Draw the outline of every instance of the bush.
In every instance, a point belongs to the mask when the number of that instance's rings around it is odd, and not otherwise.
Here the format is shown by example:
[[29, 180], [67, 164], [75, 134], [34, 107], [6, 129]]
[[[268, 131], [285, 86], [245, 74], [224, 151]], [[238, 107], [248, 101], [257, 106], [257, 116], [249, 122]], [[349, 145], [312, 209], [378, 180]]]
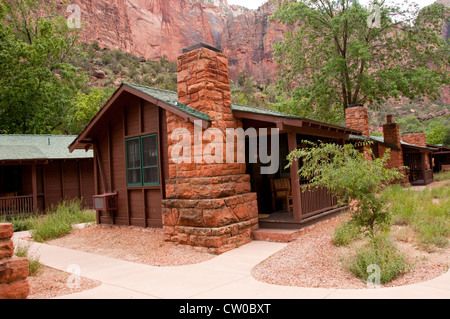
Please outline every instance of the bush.
[[69, 233], [72, 229], [72, 225], [78, 223], [92, 222], [95, 221], [95, 214], [91, 211], [83, 211], [81, 205], [81, 201], [77, 200], [71, 201], [64, 201], [56, 207], [56, 209], [43, 218], [37, 223], [35, 228], [32, 232], [33, 239], [38, 242], [42, 242], [48, 239], [52, 239], [60, 237]]
[[15, 255], [18, 257], [24, 257], [28, 259], [29, 267], [29, 276], [34, 276], [38, 274], [39, 274], [43, 267], [43, 266], [39, 261], [39, 256], [35, 255], [30, 255], [29, 250], [30, 245], [20, 244], [16, 247], [15, 251]]
[[423, 248], [431, 251], [437, 248], [442, 248], [448, 246], [448, 237], [450, 233], [449, 206], [450, 208], [450, 188], [445, 185], [435, 188], [418, 191], [409, 190], [398, 185], [394, 185], [384, 190], [381, 196], [389, 202], [388, 210], [393, 215], [393, 223], [399, 225], [408, 225], [417, 233], [418, 244]]
[[339, 226], [335, 229], [332, 240], [335, 245], [338, 246], [346, 246], [356, 239], [360, 237], [361, 231], [360, 233], [360, 228], [355, 225], [350, 221], [345, 221]]
[[439, 181], [450, 180], [450, 171], [445, 171], [447, 172], [440, 172], [434, 175], [434, 181]]
[[360, 279], [366, 281], [371, 274], [369, 266], [376, 265], [379, 267], [380, 271], [379, 284], [385, 284], [391, 281], [406, 271], [408, 267], [406, 257], [402, 254], [399, 251], [390, 241], [384, 238], [378, 238], [376, 241], [376, 248], [374, 245], [370, 244], [364, 247], [350, 260], [346, 266], [347, 269]]

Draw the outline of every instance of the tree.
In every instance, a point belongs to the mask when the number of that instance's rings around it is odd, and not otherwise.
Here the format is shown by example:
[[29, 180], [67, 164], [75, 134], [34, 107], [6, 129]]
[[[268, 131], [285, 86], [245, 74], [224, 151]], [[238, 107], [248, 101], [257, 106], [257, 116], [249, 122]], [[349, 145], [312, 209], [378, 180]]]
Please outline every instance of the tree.
[[[385, 199], [379, 194], [383, 187], [395, 180], [402, 178], [403, 174], [397, 168], [389, 169], [385, 167], [390, 156], [388, 151], [383, 157], [370, 160], [366, 159], [365, 154], [359, 151], [351, 144], [342, 145], [322, 143], [315, 144], [309, 141], [302, 141], [307, 147], [295, 150], [288, 155], [289, 165], [298, 160], [303, 161], [299, 173], [300, 177], [310, 181], [309, 187], [316, 187], [327, 188], [344, 203], [350, 204], [353, 224], [369, 238], [369, 250], [358, 254], [355, 269], [359, 270], [363, 264], [362, 271], [357, 275], [363, 278], [367, 278], [368, 266], [375, 264], [380, 267], [382, 277], [389, 273], [391, 261], [403, 263], [403, 259], [396, 257], [397, 253], [388, 244], [384, 235], [389, 229], [391, 216], [385, 208]], [[394, 268], [401, 270], [402, 266]], [[392, 273], [386, 277], [392, 278]], [[367, 152], [372, 155], [371, 151]]]
[[0, 87], [0, 133], [51, 133], [64, 123], [66, 113], [75, 105], [73, 98], [87, 80], [67, 61], [77, 50], [77, 36], [76, 31], [67, 27], [65, 19], [61, 16], [55, 16], [49, 1], [41, 0], [0, 0]]
[[82, 130], [86, 127], [99, 110], [107, 101], [111, 97], [115, 90], [115, 87], [110, 87], [100, 88], [94, 87], [90, 89], [89, 93], [85, 93], [79, 92], [75, 97], [75, 106], [69, 110], [66, 114], [64, 123], [61, 127], [60, 133], [69, 134], [80, 134]]
[[[286, 39], [275, 46], [275, 55], [280, 68], [279, 89], [285, 91], [276, 108], [304, 116], [308, 114], [320, 120], [331, 120], [338, 122], [344, 118], [344, 111], [350, 104], [367, 103], [382, 103], [391, 98], [406, 97], [412, 100], [425, 97], [436, 100], [443, 85], [449, 84], [448, 72], [449, 62], [449, 44], [441, 36], [448, 9], [442, 4], [434, 4], [424, 8], [419, 12], [418, 5], [406, 7], [395, 5], [386, 5], [384, 1], [375, 1], [375, 13], [360, 4], [358, 0], [312, 0], [294, 1], [286, 0], [281, 2], [271, 19], [288, 26], [289, 30], [284, 35]], [[373, 16], [378, 24], [373, 25]]]
[[[309, 181], [308, 187], [327, 188], [344, 203], [355, 202], [353, 213], [353, 219], [371, 238], [375, 237], [376, 227], [385, 227], [389, 218], [388, 214], [383, 208], [383, 200], [377, 195], [384, 186], [395, 180], [401, 179], [403, 175], [398, 168], [385, 168], [390, 156], [389, 152], [385, 152], [384, 157], [371, 160], [366, 159], [366, 155], [359, 151], [351, 144], [339, 145], [320, 142], [316, 144], [309, 141], [302, 141], [307, 147], [294, 150], [288, 155], [289, 165], [298, 160], [303, 161], [298, 173], [301, 178]], [[373, 155], [369, 149], [369, 154]]]

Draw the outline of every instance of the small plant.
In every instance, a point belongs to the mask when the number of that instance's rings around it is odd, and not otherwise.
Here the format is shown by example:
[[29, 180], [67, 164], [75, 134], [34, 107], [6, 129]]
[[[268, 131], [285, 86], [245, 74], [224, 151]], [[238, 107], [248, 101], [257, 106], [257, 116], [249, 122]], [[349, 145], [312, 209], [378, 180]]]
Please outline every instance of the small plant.
[[28, 259], [29, 267], [29, 276], [35, 276], [39, 274], [43, 268], [43, 266], [39, 261], [39, 256], [30, 254], [29, 250], [30, 246], [29, 244], [18, 244], [17, 246], [16, 244], [15, 255], [18, 257], [23, 257]]
[[40, 219], [32, 233], [33, 239], [38, 242], [42, 242], [48, 239], [52, 239], [60, 237], [69, 233], [72, 229], [72, 224], [91, 222], [95, 221], [95, 214], [91, 211], [83, 211], [80, 200], [73, 200], [71, 201], [64, 201], [57, 206], [54, 210], [47, 214], [44, 218]]
[[[362, 280], [366, 281], [370, 275], [368, 271], [372, 265], [376, 265], [380, 268], [379, 279], [379, 284], [385, 284], [391, 281], [406, 271], [408, 267], [408, 263], [405, 256], [394, 246], [392, 242], [385, 238], [381, 237], [377, 237], [372, 243], [367, 245], [359, 250], [353, 258], [347, 263], [346, 268], [356, 276]], [[375, 242], [376, 247], [373, 246]]]
[[339, 226], [335, 229], [332, 240], [335, 245], [338, 246], [346, 246], [350, 244], [351, 242], [360, 237], [361, 233], [360, 228], [355, 225], [350, 221], [345, 221]]
[[450, 180], [450, 171], [445, 171], [447, 172], [440, 172], [434, 175], [434, 181], [439, 181]]

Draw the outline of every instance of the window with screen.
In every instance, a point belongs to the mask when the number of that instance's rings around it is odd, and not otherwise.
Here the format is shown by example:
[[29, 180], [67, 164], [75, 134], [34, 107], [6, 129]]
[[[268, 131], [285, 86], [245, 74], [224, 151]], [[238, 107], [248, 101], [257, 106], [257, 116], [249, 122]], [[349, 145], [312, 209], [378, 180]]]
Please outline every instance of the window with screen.
[[128, 186], [148, 186], [159, 185], [159, 169], [158, 146], [157, 135], [155, 134], [132, 138], [126, 140], [126, 151], [127, 173], [127, 182]]

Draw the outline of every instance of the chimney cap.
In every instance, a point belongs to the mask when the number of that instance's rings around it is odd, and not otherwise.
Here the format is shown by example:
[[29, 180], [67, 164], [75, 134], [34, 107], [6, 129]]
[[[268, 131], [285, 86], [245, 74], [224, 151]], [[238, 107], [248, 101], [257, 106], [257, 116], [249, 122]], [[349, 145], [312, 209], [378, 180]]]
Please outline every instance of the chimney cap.
[[358, 104], [351, 104], [346, 107], [348, 108], [357, 107], [361, 107], [365, 106], [361, 103], [356, 103]]
[[206, 48], [213, 51], [221, 53], [221, 52], [222, 51], [217, 48], [210, 45], [206, 44], [202, 42], [198, 42], [200, 43], [197, 43], [188, 47], [184, 48], [182, 51], [183, 54], [195, 50], [202, 48]]
[[386, 114], [386, 122], [390, 124], [391, 123], [393, 123], [393, 116], [392, 114], [388, 114], [387, 116]]

